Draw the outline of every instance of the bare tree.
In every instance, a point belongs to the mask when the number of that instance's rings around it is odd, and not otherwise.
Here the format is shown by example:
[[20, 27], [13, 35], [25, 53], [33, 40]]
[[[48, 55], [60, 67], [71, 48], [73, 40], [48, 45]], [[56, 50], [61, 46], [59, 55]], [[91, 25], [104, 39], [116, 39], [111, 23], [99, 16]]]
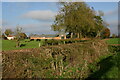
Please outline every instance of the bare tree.
[[15, 30], [16, 42], [16, 47], [20, 47], [20, 35], [22, 32], [22, 26], [21, 28], [18, 24]]

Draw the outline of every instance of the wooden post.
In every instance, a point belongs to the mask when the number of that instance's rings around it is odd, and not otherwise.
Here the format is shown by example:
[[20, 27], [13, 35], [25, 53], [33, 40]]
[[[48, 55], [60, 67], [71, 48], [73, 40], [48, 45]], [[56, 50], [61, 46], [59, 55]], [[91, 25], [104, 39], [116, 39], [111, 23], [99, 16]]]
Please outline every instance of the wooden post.
[[64, 39], [66, 39], [66, 33], [64, 36]]
[[77, 34], [77, 38], [81, 37], [80, 36], [78, 32]]
[[40, 42], [39, 44], [39, 48], [41, 46]]
[[71, 38], [73, 38], [73, 33], [71, 33]]
[[63, 41], [64, 43], [65, 45], [65, 41]]

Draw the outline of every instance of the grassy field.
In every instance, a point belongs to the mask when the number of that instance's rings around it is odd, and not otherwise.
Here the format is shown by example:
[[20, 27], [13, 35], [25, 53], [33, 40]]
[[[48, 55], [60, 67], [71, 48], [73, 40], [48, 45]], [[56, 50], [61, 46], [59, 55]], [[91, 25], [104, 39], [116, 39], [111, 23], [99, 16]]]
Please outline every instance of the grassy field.
[[88, 79], [91, 78], [99, 78], [100, 80], [103, 79], [109, 79], [116, 78], [116, 80], [119, 76], [118, 77], [119, 72], [118, 74], [119, 70], [118, 67], [119, 65], [120, 55], [118, 51], [116, 54], [109, 56], [101, 60], [100, 61], [100, 62], [95, 65], [99, 65], [100, 68], [97, 70], [96, 68], [99, 68], [95, 66], [94, 70], [95, 69], [96, 71], [91, 74]]
[[[39, 42], [42, 46], [44, 42], [44, 40], [40, 41], [30, 41], [26, 39], [27, 40], [21, 40], [20, 43], [22, 46], [18, 48], [14, 47], [16, 46], [16, 41], [14, 40], [2, 40], [2, 43], [0, 41], [0, 45], [1, 43], [2, 45], [2, 50], [12, 50], [21, 49], [34, 48], [38, 48], [39, 46]], [[120, 44], [119, 40], [120, 42], [120, 38], [113, 38], [105, 41], [109, 44]], [[30, 42], [25, 42], [25, 41], [29, 41]]]
[[109, 44], [120, 44], [120, 38], [112, 38], [108, 40], [105, 41]]
[[[114, 78], [118, 79], [119, 78], [118, 74], [119, 76], [119, 72], [120, 58], [120, 52], [119, 54], [120, 50], [120, 46], [118, 45], [119, 46], [109, 45], [109, 47], [108, 48], [110, 53], [111, 53], [113, 54], [106, 56], [102, 56], [106, 58], [102, 58], [96, 65], [99, 65], [99, 69], [97, 66], [94, 66], [93, 72], [95, 69], [96, 71], [91, 74], [88, 79], [91, 78], [97, 78], [101, 80], [102, 79], [110, 79]], [[118, 40], [120, 40], [118, 38], [114, 38], [114, 39], [107, 40], [108, 45], [109, 44], [118, 44]]]
[[16, 41], [14, 40], [2, 40], [2, 50], [12, 50], [19, 49], [32, 48], [38, 48], [39, 46], [39, 42], [42, 46], [43, 42], [44, 41], [35, 41], [25, 42], [26, 40], [19, 41], [21, 42], [19, 43], [23, 46], [16, 48]]

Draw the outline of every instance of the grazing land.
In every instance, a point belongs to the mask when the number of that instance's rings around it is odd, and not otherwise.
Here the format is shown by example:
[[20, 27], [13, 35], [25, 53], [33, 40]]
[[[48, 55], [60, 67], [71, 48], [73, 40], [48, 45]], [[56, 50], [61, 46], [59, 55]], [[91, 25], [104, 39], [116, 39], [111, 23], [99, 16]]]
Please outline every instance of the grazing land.
[[[35, 41], [31, 41], [28, 39], [24, 39], [26, 40], [22, 40], [20, 41], [21, 47], [16, 48], [15, 45], [16, 47], [16, 41], [14, 40], [2, 40], [2, 50], [10, 50], [21, 49], [34, 48], [39, 48], [39, 43], [41, 46], [45, 44], [45, 41], [43, 40], [39, 41], [33, 40]], [[107, 44], [111, 45], [115, 45], [120, 44], [120, 38], [110, 38], [112, 39], [108, 39], [106, 40]]]
[[14, 40], [2, 40], [2, 50], [11, 50], [20, 49], [33, 48], [38, 48], [39, 46], [39, 42], [42, 46], [44, 41], [45, 40], [41, 41], [34, 41], [26, 40], [22, 40], [20, 41], [21, 47], [16, 48], [16, 41]]
[[106, 40], [108, 44], [120, 44], [120, 38], [112, 38], [107, 40]]

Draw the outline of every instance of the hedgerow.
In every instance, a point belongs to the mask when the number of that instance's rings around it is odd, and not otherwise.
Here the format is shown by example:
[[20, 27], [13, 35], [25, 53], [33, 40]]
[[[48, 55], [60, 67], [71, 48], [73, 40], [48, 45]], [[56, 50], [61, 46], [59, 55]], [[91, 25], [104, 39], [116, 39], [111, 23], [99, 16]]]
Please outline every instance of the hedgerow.
[[[16, 52], [15, 50], [7, 51], [2, 52], [3, 60], [3, 73], [2, 77], [5, 78], [87, 78], [91, 71], [90, 70], [90, 69], [94, 69], [94, 65], [93, 67], [91, 66], [90, 65], [102, 56], [110, 54], [109, 53], [107, 44], [103, 41], [98, 41], [100, 40], [95, 41], [91, 41], [83, 42], [79, 43], [66, 44], [68, 42], [69, 43], [70, 43], [70, 40], [63, 40], [59, 41], [63, 44], [61, 45], [55, 45], [58, 44], [58, 41], [55, 42], [55, 40], [47, 40], [46, 42], [49, 44], [53, 43], [53, 46], [43, 46], [39, 48], [29, 49], [17, 50]], [[66, 42], [65, 44], [64, 44], [61, 42]], [[71, 40], [71, 42], [73, 41], [74, 43], [74, 40]], [[79, 40], [77, 41], [79, 42]]]

